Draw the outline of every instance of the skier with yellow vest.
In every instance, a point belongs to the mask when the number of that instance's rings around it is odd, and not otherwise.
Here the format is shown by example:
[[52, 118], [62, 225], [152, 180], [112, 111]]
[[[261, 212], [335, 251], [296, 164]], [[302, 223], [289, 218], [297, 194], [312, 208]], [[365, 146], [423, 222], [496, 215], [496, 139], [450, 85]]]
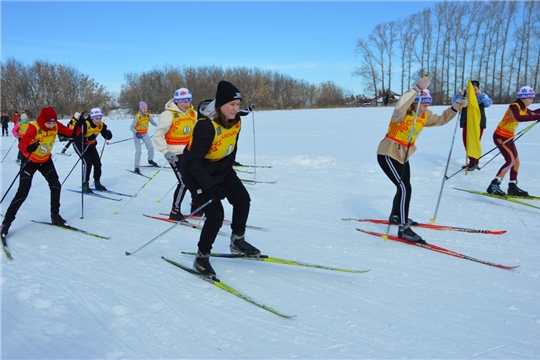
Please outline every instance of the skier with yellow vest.
[[467, 106], [467, 99], [458, 99], [447, 109], [440, 116], [432, 113], [428, 108], [432, 102], [432, 98], [427, 88], [431, 81], [427, 78], [421, 78], [416, 83], [413, 88], [405, 92], [400, 98], [394, 109], [387, 133], [379, 145], [377, 152], [377, 158], [379, 165], [396, 187], [396, 192], [393, 201], [392, 211], [389, 219], [390, 224], [399, 224], [398, 237], [411, 242], [426, 243], [423, 239], [409, 228], [415, 222], [408, 218], [412, 187], [410, 181], [410, 170], [409, 159], [416, 150], [415, 141], [424, 127], [440, 126], [446, 124], [455, 117], [460, 108]]
[[[56, 112], [53, 107], [47, 107], [42, 109], [35, 122], [31, 122], [21, 139], [18, 146], [24, 157], [20, 173], [19, 188], [7, 210], [2, 223], [0, 232], [4, 238], [8, 233], [9, 229], [16, 216], [17, 212], [28, 196], [31, 186], [33, 177], [36, 171], [40, 172], [48, 183], [50, 191], [50, 214], [52, 224], [60, 226], [66, 225], [66, 221], [59, 215], [61, 186], [58, 175], [51, 157], [51, 152], [53, 148], [57, 134], [71, 137], [74, 132], [58, 121]], [[33, 208], [37, 211], [41, 208], [38, 204], [33, 204]]]
[[181, 210], [181, 204], [185, 196], [187, 190], [184, 184], [180, 170], [180, 166], [183, 152], [189, 141], [190, 136], [195, 126], [197, 118], [197, 114], [192, 105], [192, 96], [190, 91], [185, 88], [181, 88], [175, 91], [173, 99], [169, 100], [165, 106], [165, 111], [160, 114], [157, 126], [154, 132], [154, 143], [158, 151], [162, 152], [169, 163], [178, 181], [178, 184], [174, 193], [172, 207], [169, 218], [175, 220], [180, 221], [184, 220]]
[[[19, 142], [20, 142], [22, 138], [27, 131], [29, 126], [29, 120], [27, 114], [23, 112], [22, 114], [15, 124], [12, 130], [13, 135], [17, 138]], [[24, 159], [24, 157], [21, 151], [19, 149], [16, 162], [20, 164], [21, 164]]]
[[93, 194], [93, 190], [89, 187], [89, 179], [93, 167], [94, 171], [93, 174], [95, 189], [99, 191], [108, 191], [101, 183], [102, 167], [101, 159], [97, 149], [97, 138], [99, 134], [106, 140], [112, 139], [112, 133], [107, 126], [102, 120], [103, 115], [100, 108], [92, 108], [90, 112], [89, 118], [80, 118], [76, 125], [76, 137], [74, 140], [74, 150], [82, 160], [84, 172], [82, 182], [82, 191], [85, 193]]
[[135, 115], [132, 123], [130, 129], [133, 133], [133, 138], [135, 146], [134, 172], [140, 173], [140, 160], [142, 151], [141, 150], [141, 139], [146, 146], [147, 152], [148, 164], [157, 167], [159, 165], [153, 160], [154, 156], [154, 149], [152, 142], [148, 134], [149, 122], [154, 126], [157, 125], [149, 113], [147, 104], [142, 100], [139, 104], [139, 112]]
[[237, 151], [238, 138], [242, 125], [240, 115], [247, 115], [246, 111], [238, 111], [243, 97], [241, 93], [233, 84], [226, 81], [220, 81], [217, 87], [215, 100], [207, 100], [202, 102], [198, 109], [199, 117], [188, 146], [184, 151], [181, 167], [182, 175], [185, 183], [199, 206], [213, 200], [204, 209], [206, 217], [198, 244], [198, 252], [193, 265], [193, 269], [202, 275], [213, 278], [216, 274], [209, 261], [209, 256], [219, 230], [223, 224], [224, 210], [221, 200], [226, 198], [233, 207], [231, 229], [230, 249], [231, 253], [247, 256], [259, 256], [261, 252], [245, 240], [246, 223], [249, 213], [251, 199], [248, 192], [239, 178], [233, 168]]
[[510, 105], [493, 134], [493, 139], [495, 144], [505, 159], [505, 163], [501, 167], [487, 189], [488, 193], [499, 195], [507, 195], [500, 187], [501, 181], [509, 170], [510, 172], [510, 179], [508, 189], [508, 195], [519, 196], [529, 196], [528, 192], [517, 187], [517, 178], [520, 162], [516, 146], [513, 139], [515, 135], [515, 131], [519, 124], [519, 122], [536, 121], [540, 120], [540, 109], [533, 110], [529, 110], [528, 106], [532, 104], [536, 95], [535, 91], [530, 86], [524, 86], [518, 91], [516, 100]]

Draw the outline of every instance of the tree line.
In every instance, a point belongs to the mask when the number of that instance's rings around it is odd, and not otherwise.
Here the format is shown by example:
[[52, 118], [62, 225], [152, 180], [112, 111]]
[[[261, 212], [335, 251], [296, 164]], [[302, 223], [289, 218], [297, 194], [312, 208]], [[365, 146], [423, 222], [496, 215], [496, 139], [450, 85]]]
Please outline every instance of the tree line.
[[[361, 79], [367, 93], [375, 96], [388, 88], [403, 94], [419, 77], [428, 74], [432, 80], [430, 88], [435, 104], [443, 102], [465, 87], [468, 80], [479, 80], [482, 89], [498, 103], [507, 103], [515, 99], [516, 91], [525, 84], [537, 89], [540, 78], [540, 1], [518, 1], [444, 1], [405, 18], [376, 25], [365, 38], [358, 38], [354, 51], [360, 60], [360, 65], [356, 67], [353, 74]], [[398, 84], [392, 84], [392, 75], [395, 71], [400, 73]]]
[[160, 113], [167, 102], [173, 98], [174, 91], [181, 87], [186, 87], [192, 92], [194, 106], [206, 99], [214, 98], [217, 83], [223, 79], [229, 80], [240, 89], [246, 102], [255, 103], [258, 109], [291, 109], [337, 107], [342, 106], [346, 95], [344, 90], [331, 81], [315, 85], [275, 72], [241, 67], [224, 69], [217, 67], [175, 67], [168, 65], [143, 72], [131, 72], [124, 74], [125, 81], [119, 94], [113, 94], [87, 75], [82, 74], [75, 67], [38, 60], [29, 65], [10, 57], [6, 62], [1, 64], [1, 96], [2, 110], [25, 111], [31, 118], [35, 118], [43, 106], [53, 106], [60, 117], [68, 116], [75, 111], [88, 111], [94, 107], [100, 107], [105, 114], [114, 109], [122, 108], [137, 112], [139, 101], [146, 101], [151, 112]]

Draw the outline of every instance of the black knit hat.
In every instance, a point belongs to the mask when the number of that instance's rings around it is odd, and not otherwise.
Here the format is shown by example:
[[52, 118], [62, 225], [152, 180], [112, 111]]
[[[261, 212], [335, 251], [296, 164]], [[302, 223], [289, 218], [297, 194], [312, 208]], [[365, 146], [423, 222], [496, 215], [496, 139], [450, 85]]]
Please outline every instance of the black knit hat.
[[479, 81], [475, 80], [471, 80], [471, 84], [474, 86], [480, 87], [480, 85]]
[[229, 82], [223, 80], [219, 82], [216, 93], [216, 99], [215, 108], [217, 109], [223, 105], [231, 101], [238, 99], [242, 100], [242, 94], [234, 85]]

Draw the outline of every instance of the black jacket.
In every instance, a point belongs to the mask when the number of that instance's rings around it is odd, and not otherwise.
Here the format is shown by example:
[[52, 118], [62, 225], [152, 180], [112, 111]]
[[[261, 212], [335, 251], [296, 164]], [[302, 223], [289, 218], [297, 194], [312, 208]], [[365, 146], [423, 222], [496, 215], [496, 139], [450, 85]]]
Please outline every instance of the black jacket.
[[234, 150], [228, 155], [217, 161], [211, 161], [204, 158], [208, 152], [215, 136], [215, 129], [211, 120], [203, 117], [198, 120], [192, 134], [193, 139], [190, 150], [186, 145], [181, 161], [181, 170], [182, 180], [191, 191], [195, 191], [201, 189], [209, 192], [216, 186], [224, 182], [225, 177], [230, 171], [234, 171], [233, 166], [236, 156], [238, 140], [238, 134], [236, 138]]

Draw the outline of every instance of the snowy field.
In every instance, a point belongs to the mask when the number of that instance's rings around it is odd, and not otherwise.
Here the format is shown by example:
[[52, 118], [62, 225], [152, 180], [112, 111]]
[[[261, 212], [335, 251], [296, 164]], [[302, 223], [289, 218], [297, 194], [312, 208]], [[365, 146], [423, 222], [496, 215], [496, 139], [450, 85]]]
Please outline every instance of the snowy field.
[[[385, 232], [386, 225], [342, 221], [343, 217], [387, 219], [395, 189], [376, 163], [376, 149], [387, 128], [392, 108], [358, 108], [350, 109], [255, 112], [255, 143], [252, 115], [244, 118], [237, 159], [241, 163], [273, 166], [257, 169], [255, 174], [239, 173], [241, 178], [277, 182], [273, 184], [246, 184], [253, 201], [248, 224], [272, 228], [268, 231], [247, 230], [247, 240], [270, 256], [317, 264], [371, 271], [361, 275], [267, 263], [215, 258], [211, 260], [220, 280], [257, 301], [296, 317], [288, 320], [252, 305], [161, 260], [162, 255], [190, 266], [193, 258], [180, 252], [196, 250], [199, 230], [178, 226], [132, 256], [126, 256], [172, 226], [168, 223], [141, 216], [169, 212], [175, 179], [170, 169], [162, 169], [151, 181], [127, 171], [133, 169], [134, 145], [132, 139], [104, 147], [102, 183], [111, 190], [138, 196], [115, 201], [85, 196], [69, 191], [80, 187], [80, 164], [63, 183], [61, 215], [73, 226], [111, 237], [105, 240], [30, 222], [33, 220], [49, 221], [49, 190], [43, 177], [36, 172], [31, 192], [12, 225], [7, 239], [14, 261], [2, 256], [2, 359], [427, 359], [539, 359], [540, 355], [540, 210], [497, 199], [456, 191], [453, 187], [485, 191], [503, 161], [500, 155], [480, 171], [457, 174], [445, 183], [436, 223], [480, 229], [507, 230], [505, 235], [490, 235], [420, 229], [416, 231], [429, 242], [489, 262], [520, 266], [512, 272], [361, 233], [356, 228]], [[418, 150], [411, 160], [413, 193], [410, 217], [424, 223], [433, 217], [456, 124], [455, 120], [442, 127], [424, 129], [417, 142]], [[518, 186], [540, 197], [540, 126], [536, 126], [516, 142], [521, 160]], [[493, 148], [492, 133], [508, 106], [495, 105], [487, 109], [488, 127], [482, 141], [484, 153]], [[119, 115], [104, 118], [114, 136], [110, 143], [130, 137], [129, 120]], [[2, 165], [2, 196], [18, 172], [14, 148]], [[78, 159], [58, 155], [64, 143], [57, 142], [53, 158], [62, 182]], [[458, 127], [448, 173], [453, 173], [466, 162]], [[228, 252], [229, 238], [219, 235], [213, 251]], [[18, 185], [17, 181], [1, 205], [4, 214]], [[2, 136], [2, 158], [15, 138]], [[143, 168], [144, 175], [153, 176], [158, 169]], [[156, 152], [155, 162], [166, 164], [162, 154]], [[481, 160], [481, 165], [498, 152], [493, 152]], [[231, 207], [226, 203], [226, 217], [230, 219]], [[431, 107], [438, 114], [444, 107]], [[508, 175], [501, 188], [507, 189]], [[189, 211], [187, 199], [182, 210]], [[99, 137], [99, 151], [104, 140]]]

